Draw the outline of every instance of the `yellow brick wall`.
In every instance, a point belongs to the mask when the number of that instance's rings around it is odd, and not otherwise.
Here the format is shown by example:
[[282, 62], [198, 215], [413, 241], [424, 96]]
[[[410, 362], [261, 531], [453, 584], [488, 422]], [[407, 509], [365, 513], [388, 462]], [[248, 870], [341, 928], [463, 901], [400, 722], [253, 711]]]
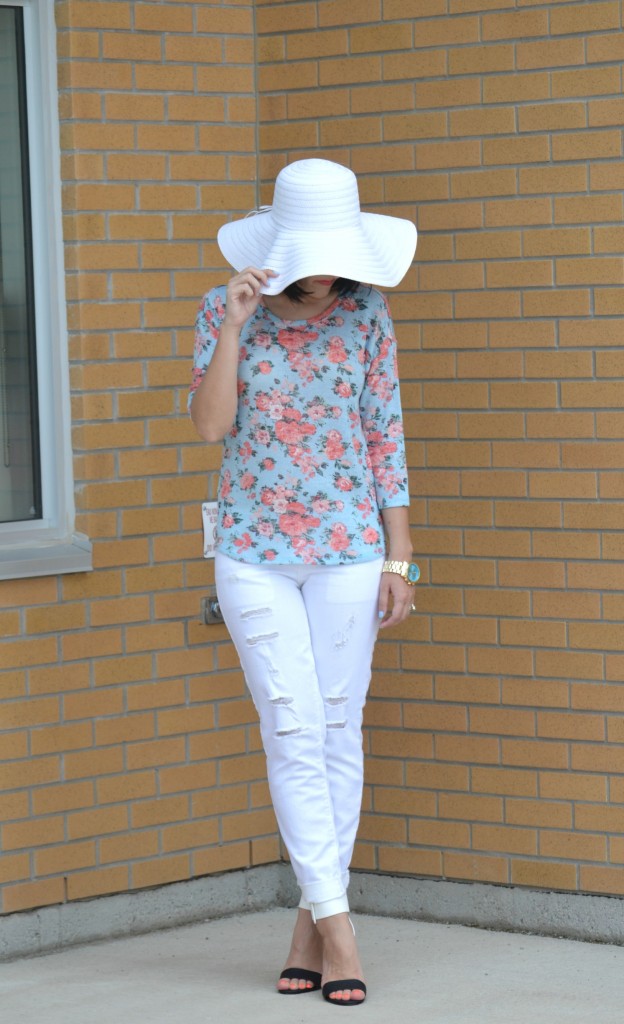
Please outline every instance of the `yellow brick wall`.
[[624, 361], [620, 353], [624, 235], [621, 137], [623, 40], [621, 0], [584, 4], [527, 0], [319, 0], [307, 2], [69, 2], [57, 3], [67, 276], [78, 524], [94, 541], [94, 573], [0, 583], [0, 743], [0, 878], [3, 912], [156, 884], [277, 859], [279, 853], [255, 719], [227, 632], [198, 622], [199, 602], [211, 570], [202, 560], [198, 508], [219, 453], [196, 442], [185, 412], [192, 321], [198, 295], [224, 277], [214, 233], [224, 218], [270, 200], [269, 182], [289, 158], [320, 154], [345, 162], [359, 174], [365, 206], [416, 218], [420, 234], [416, 266], [390, 297], [398, 329], [411, 472], [413, 537], [424, 577], [417, 594], [419, 614], [378, 646], [366, 736], [368, 785], [356, 864], [363, 869], [593, 892], [624, 893], [624, 676], [622, 538], [624, 438]]
[[256, 179], [253, 9], [250, 3], [57, 2], [64, 225], [78, 528], [94, 541], [94, 573], [0, 583], [1, 681], [0, 795], [2, 912], [138, 888], [276, 859], [279, 851], [255, 720], [225, 627], [206, 627], [199, 622], [200, 601], [212, 567], [202, 559], [200, 502], [208, 496], [207, 477], [218, 465], [218, 450], [199, 444], [186, 413], [194, 314], [200, 294], [225, 276], [214, 238], [223, 218], [256, 205]]
[[269, 202], [268, 182], [287, 160], [316, 153], [348, 163], [359, 175], [366, 207], [416, 218], [420, 234], [416, 266], [390, 298], [398, 325], [411, 473], [413, 536], [424, 578], [416, 594], [420, 615], [379, 644], [367, 720], [368, 786], [356, 862], [362, 869], [624, 894], [624, 633], [623, 517], [624, 513], [624, 360], [621, 353], [624, 269], [622, 138], [622, 4], [617, 0], [581, 4], [532, 0], [376, 0], [279, 3], [256, 1], [262, 199]]

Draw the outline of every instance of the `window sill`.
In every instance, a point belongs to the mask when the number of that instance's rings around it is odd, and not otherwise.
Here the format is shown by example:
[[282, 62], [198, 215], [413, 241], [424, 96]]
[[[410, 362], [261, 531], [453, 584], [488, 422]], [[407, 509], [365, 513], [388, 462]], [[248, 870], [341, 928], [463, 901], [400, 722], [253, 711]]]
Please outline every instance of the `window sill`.
[[38, 545], [34, 544], [8, 547], [0, 547], [0, 580], [53, 575], [66, 573], [87, 572], [93, 569], [91, 544], [86, 536], [79, 534], [74, 534], [71, 540], [64, 541], [58, 540]]

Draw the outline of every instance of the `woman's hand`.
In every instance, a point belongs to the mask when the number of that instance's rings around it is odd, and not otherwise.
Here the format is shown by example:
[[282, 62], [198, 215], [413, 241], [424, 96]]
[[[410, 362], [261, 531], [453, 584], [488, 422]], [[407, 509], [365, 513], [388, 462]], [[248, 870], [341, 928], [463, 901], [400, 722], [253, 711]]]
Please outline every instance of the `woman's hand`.
[[388, 572], [382, 572], [379, 595], [379, 607], [380, 629], [388, 628], [405, 620], [411, 613], [412, 607], [414, 587], [409, 585], [398, 573]]
[[270, 277], [276, 277], [275, 271], [269, 270], [263, 270], [253, 267], [249, 267], [231, 278], [227, 286], [226, 295], [224, 325], [240, 328], [254, 313], [260, 301], [262, 288], [268, 285]]
[[[379, 616], [381, 629], [393, 626], [405, 620], [412, 610], [414, 587], [410, 585], [397, 573], [382, 572], [379, 596]], [[389, 543], [385, 558], [390, 561], [412, 561], [412, 547], [409, 526], [409, 510], [407, 506], [381, 508], [381, 514]]]

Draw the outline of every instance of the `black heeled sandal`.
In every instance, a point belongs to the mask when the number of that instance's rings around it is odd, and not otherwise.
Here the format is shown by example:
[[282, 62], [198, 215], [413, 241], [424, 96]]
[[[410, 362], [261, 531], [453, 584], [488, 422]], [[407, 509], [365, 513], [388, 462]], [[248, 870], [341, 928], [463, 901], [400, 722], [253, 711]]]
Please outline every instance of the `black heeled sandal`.
[[309, 992], [316, 991], [321, 988], [321, 973], [313, 971], [307, 969], [291, 967], [284, 970], [279, 976], [279, 980], [286, 979], [292, 980], [297, 979], [312, 982], [310, 987], [291, 989], [287, 989], [277, 988], [279, 994], [303, 994]]
[[[346, 1006], [359, 1005], [364, 1003], [367, 991], [366, 986], [360, 979], [342, 979], [329, 982], [322, 986], [322, 997], [333, 1005], [340, 1006]], [[364, 992], [364, 999], [329, 999], [332, 992], [347, 990], [360, 990]]]

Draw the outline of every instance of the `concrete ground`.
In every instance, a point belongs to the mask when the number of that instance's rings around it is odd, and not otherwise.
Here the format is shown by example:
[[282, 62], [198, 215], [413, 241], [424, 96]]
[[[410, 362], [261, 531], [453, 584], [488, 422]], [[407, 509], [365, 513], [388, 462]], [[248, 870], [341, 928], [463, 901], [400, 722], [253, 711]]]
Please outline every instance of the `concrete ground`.
[[[192, 1024], [238, 1021], [259, 1024], [304, 1024], [329, 1019], [339, 1009], [324, 1002], [319, 992], [284, 997], [273, 990], [287, 948], [294, 911], [276, 909], [82, 946], [47, 955], [0, 964], [0, 1018], [4, 1024]], [[624, 947], [480, 930], [465, 927], [359, 915], [354, 919], [370, 994], [364, 1006], [348, 1008], [362, 1022], [433, 1024], [568, 1024], [621, 1024], [624, 1020]]]

